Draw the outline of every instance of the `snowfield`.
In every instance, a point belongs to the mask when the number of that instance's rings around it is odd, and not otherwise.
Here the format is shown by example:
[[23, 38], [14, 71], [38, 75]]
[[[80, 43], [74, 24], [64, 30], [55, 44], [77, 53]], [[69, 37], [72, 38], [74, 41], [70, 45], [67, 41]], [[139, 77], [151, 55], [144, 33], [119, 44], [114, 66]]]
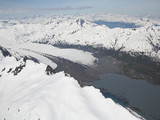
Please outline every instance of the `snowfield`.
[[[113, 100], [109, 98], [105, 99], [99, 90], [92, 87], [85, 87], [81, 88], [77, 81], [73, 78], [65, 76], [64, 72], [57, 73], [52, 75], [48, 76], [45, 71], [47, 65], [41, 63], [39, 64], [29, 60], [25, 61], [22, 59], [18, 61], [13, 57], [4, 57], [0, 62], [0, 99], [0, 119], [3, 120], [140, 120], [141, 117], [137, 115], [138, 117], [133, 116], [128, 110], [117, 104], [113, 102]], [[15, 75], [14, 75], [16, 67], [23, 66], [23, 68]]]

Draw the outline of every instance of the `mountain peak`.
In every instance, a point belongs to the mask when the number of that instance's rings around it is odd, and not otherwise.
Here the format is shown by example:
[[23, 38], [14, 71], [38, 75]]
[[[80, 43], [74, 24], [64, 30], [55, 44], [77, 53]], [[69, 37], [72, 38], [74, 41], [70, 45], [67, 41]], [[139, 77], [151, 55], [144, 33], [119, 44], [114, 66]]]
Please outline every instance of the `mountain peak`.
[[79, 19], [76, 20], [77, 25], [78, 24], [82, 27], [84, 26], [82, 25], [86, 22], [84, 20], [79, 18]]

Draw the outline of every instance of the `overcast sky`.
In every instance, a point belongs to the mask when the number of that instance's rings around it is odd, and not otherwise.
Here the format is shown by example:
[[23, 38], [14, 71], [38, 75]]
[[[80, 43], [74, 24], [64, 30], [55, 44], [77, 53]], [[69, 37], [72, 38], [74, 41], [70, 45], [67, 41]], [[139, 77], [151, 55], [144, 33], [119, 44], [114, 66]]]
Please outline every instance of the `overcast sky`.
[[148, 15], [160, 17], [160, 0], [0, 0], [0, 16], [13, 16], [24, 15], [22, 16], [29, 15], [49, 14], [74, 14], [81, 13], [79, 14], [88, 13], [108, 13], [123, 14], [127, 14], [131, 16], [143, 16]]

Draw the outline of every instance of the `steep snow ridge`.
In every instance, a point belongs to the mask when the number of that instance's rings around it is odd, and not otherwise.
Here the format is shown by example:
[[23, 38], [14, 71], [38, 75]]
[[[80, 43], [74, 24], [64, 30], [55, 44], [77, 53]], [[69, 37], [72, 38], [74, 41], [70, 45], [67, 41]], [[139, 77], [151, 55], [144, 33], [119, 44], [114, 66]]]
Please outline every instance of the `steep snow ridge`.
[[[83, 20], [79, 18], [78, 19], [73, 16], [67, 17], [63, 16], [65, 17], [58, 17], [54, 18], [50, 17], [46, 17], [35, 18], [29, 19], [28, 22], [31, 20], [33, 22], [27, 23], [22, 22], [18, 24], [18, 20], [16, 25], [8, 26], [4, 29], [0, 29], [0, 38], [3, 40], [21, 42], [21, 43], [31, 41], [29, 42], [43, 43], [54, 44], [58, 43], [64, 44], [64, 43], [68, 44], [81, 45], [91, 45], [95, 47], [99, 46], [104, 47], [108, 49], [113, 49], [127, 52], [143, 54], [153, 58], [160, 59], [159, 53], [160, 47], [160, 26], [153, 25], [157, 22], [153, 21], [143, 20], [138, 20], [141, 21], [141, 27], [134, 29], [130, 29], [118, 28], [110, 29], [106, 26], [102, 26], [86, 21], [88, 20]], [[138, 25], [139, 24], [137, 19], [135, 17], [135, 21]], [[34, 22], [34, 20], [40, 22]], [[132, 20], [132, 18], [129, 19]], [[42, 21], [39, 20], [42, 19]], [[159, 24], [158, 21], [157, 24]]]
[[46, 66], [47, 65], [35, 63], [27, 59], [25, 67], [21, 70], [19, 74], [15, 76], [11, 72], [7, 73], [6, 71], [11, 68], [18, 66], [22, 63], [20, 61], [16, 61], [14, 57], [5, 57], [0, 63], [1, 69], [0, 67], [0, 72], [2, 76], [0, 78], [0, 120], [59, 120], [108, 120], [140, 120], [140, 118], [134, 116], [126, 109], [119, 105], [114, 103], [110, 98], [104, 98], [98, 89], [91, 87], [87, 87], [81, 88], [76, 80], [73, 78], [65, 76], [64, 72], [57, 73], [48, 77], [45, 72]]

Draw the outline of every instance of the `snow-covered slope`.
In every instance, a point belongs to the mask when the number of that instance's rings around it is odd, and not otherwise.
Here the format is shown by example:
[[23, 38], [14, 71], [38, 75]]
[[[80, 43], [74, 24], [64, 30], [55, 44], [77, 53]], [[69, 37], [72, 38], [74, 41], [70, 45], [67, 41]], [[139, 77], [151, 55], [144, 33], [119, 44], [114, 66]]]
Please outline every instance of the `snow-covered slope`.
[[[77, 16], [65, 16], [61, 17], [57, 16], [51, 17], [44, 17], [30, 18], [15, 20], [1, 20], [0, 25], [0, 41], [17, 42], [19, 43], [28, 42], [44, 43], [51, 44], [63, 44], [86, 45], [91, 45], [95, 47], [99, 46], [104, 48], [111, 49], [123, 51], [134, 54], [135, 53], [146, 55], [153, 58], [157, 59], [159, 62], [160, 56], [160, 22], [155, 20], [156, 21], [146, 19], [130, 18], [127, 19], [127, 17], [123, 18], [123, 16], [117, 16], [117, 21], [129, 22], [133, 22], [136, 24], [140, 25], [140, 27], [132, 29], [133, 28], [117, 28], [111, 29], [104, 25], [98, 25], [88, 21], [98, 20], [102, 19], [103, 20], [107, 20], [113, 21], [113, 18], [116, 18], [116, 16], [109, 16], [108, 20], [105, 15], [89, 17], [86, 16], [86, 20], [77, 18]], [[81, 18], [85, 18], [85, 16], [80, 16]]]
[[29, 60], [22, 59], [18, 61], [13, 57], [4, 57], [0, 62], [0, 120], [140, 120], [140, 116], [136, 117], [133, 115], [126, 109], [119, 105], [114, 103], [110, 98], [104, 98], [98, 89], [91, 87], [87, 87], [81, 88], [76, 80], [73, 78], [65, 76], [64, 72], [57, 73], [49, 76], [45, 72], [47, 65], [41, 63], [39, 64]]

